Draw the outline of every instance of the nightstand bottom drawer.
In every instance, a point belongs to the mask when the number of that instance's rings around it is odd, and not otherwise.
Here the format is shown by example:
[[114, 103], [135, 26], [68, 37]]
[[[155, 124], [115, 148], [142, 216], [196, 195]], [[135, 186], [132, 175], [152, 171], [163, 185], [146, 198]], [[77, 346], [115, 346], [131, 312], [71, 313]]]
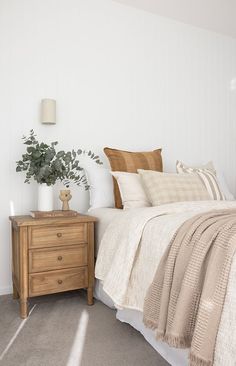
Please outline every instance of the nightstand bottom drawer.
[[82, 288], [88, 287], [88, 278], [87, 267], [81, 267], [77, 268], [62, 270], [46, 272], [31, 274], [29, 276], [29, 296], [35, 296], [66, 291]]

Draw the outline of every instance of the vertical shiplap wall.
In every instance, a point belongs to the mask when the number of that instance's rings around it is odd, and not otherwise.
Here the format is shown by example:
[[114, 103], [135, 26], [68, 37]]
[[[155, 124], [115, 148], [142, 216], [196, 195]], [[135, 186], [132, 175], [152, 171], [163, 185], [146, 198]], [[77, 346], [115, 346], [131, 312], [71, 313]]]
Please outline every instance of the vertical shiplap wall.
[[[212, 159], [223, 172], [232, 191], [236, 193], [236, 46], [236, 40], [118, 4], [110, 0], [20, 0], [0, 0], [0, 116], [1, 130], [0, 139], [1, 169], [0, 252], [0, 294], [11, 290], [10, 257], [10, 235], [8, 217], [10, 213], [20, 214], [36, 208], [36, 185], [24, 185], [22, 176], [15, 173], [15, 162], [23, 151], [20, 141], [21, 135], [34, 128], [39, 137], [48, 141], [58, 139], [62, 148], [83, 147], [101, 153], [104, 145], [133, 150], [153, 149], [162, 146], [165, 170], [173, 171], [176, 159], [181, 159], [190, 164], [200, 164]], [[39, 122], [39, 102], [43, 97], [52, 97], [57, 100], [58, 124], [54, 126], [42, 126]], [[78, 190], [74, 190], [72, 207], [84, 211], [87, 206], [87, 195]]]

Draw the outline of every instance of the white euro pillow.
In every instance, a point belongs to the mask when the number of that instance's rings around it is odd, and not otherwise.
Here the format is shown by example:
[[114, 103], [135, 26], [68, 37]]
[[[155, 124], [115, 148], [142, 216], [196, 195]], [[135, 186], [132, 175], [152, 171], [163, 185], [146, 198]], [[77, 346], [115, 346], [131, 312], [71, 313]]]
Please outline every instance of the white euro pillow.
[[116, 180], [118, 184], [121, 196], [123, 207], [126, 211], [126, 209], [146, 207], [152, 206], [151, 205], [144, 190], [140, 176], [136, 173], [118, 172], [116, 171], [111, 173]]
[[233, 195], [230, 191], [228, 187], [225, 179], [223, 174], [221, 173], [217, 173], [217, 177], [220, 188], [223, 192], [226, 199], [230, 201], [235, 200], [234, 196]]
[[90, 195], [90, 206], [89, 210], [97, 208], [112, 208], [115, 206], [114, 202], [113, 183], [111, 174], [109, 169], [99, 166], [95, 164], [85, 163], [83, 166], [90, 187], [89, 191]]

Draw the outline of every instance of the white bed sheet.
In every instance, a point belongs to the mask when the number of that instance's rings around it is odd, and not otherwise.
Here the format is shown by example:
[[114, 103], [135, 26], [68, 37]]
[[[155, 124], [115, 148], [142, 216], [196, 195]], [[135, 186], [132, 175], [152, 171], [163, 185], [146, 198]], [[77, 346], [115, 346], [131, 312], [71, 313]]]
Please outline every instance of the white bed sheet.
[[[164, 343], [156, 340], [154, 331], [151, 330], [145, 327], [142, 321], [142, 312], [136, 310], [126, 309], [121, 310], [117, 310], [116, 316], [119, 321], [124, 322], [129, 324], [138, 331], [142, 334], [147, 341], [169, 364], [173, 366], [184, 366], [188, 365], [188, 350], [178, 349], [171, 347]], [[125, 214], [123, 210], [112, 208], [101, 208], [97, 209], [90, 210], [89, 214], [99, 218], [96, 224], [96, 228], [95, 241], [96, 242], [95, 249], [96, 256], [97, 254], [102, 237], [105, 231], [108, 226], [114, 219], [115, 217]], [[114, 303], [110, 297], [105, 293], [102, 287], [102, 282], [96, 279], [95, 288], [95, 298], [102, 302], [109, 307], [115, 309]]]
[[114, 218], [119, 216], [123, 214], [123, 210], [114, 208], [97, 208], [95, 209], [90, 209], [88, 213], [90, 215], [95, 216], [98, 220], [95, 225], [96, 228], [95, 233], [95, 258], [97, 255], [98, 251], [100, 242], [105, 231], [108, 226], [113, 220]]

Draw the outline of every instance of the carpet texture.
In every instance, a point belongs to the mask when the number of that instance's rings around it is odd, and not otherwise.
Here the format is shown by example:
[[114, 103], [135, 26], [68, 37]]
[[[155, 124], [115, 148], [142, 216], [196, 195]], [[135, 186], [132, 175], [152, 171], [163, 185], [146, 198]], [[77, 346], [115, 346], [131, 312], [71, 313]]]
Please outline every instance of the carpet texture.
[[94, 305], [90, 307], [86, 305], [85, 293], [78, 291], [35, 298], [30, 300], [30, 307], [33, 311], [26, 321], [22, 321], [19, 316], [19, 303], [9, 295], [0, 297], [0, 366], [134, 366], [167, 366], [168, 364], [144, 339], [141, 334], [128, 325], [116, 320], [115, 312], [97, 300]]

